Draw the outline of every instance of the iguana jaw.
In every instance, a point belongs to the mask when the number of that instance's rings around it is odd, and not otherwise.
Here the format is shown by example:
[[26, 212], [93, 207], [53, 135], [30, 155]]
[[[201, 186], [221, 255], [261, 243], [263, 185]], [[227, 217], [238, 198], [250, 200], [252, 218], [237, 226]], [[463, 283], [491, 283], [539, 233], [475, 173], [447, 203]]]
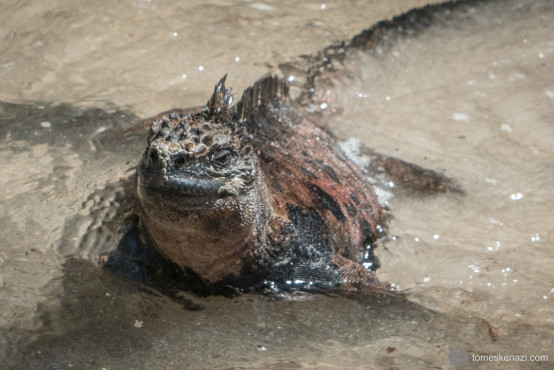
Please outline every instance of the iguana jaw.
[[224, 183], [224, 181], [219, 180], [184, 178], [175, 177], [165, 178], [161, 176], [151, 175], [149, 176], [147, 172], [139, 170], [137, 189], [140, 198], [144, 200], [148, 199], [161, 201], [165, 200], [175, 202], [183, 207], [200, 207], [206, 206], [216, 200], [225, 196], [217, 194]]

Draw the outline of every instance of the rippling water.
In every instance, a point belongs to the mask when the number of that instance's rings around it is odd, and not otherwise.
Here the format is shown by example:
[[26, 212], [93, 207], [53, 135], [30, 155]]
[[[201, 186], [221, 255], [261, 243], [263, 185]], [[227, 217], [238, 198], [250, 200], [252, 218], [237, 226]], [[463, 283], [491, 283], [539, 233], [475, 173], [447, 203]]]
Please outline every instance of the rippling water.
[[[426, 3], [420, 0], [385, 6], [379, 2], [263, 2], [235, 1], [162, 3], [153, 0], [112, 3], [6, 1], [0, 8], [0, 38], [3, 52], [0, 58], [0, 150], [3, 160], [0, 193], [0, 357], [12, 368], [276, 367], [448, 367], [450, 350], [458, 346], [475, 353], [546, 354], [551, 357], [554, 324], [552, 259], [554, 240], [552, 212], [554, 205], [554, 62], [554, 7], [550, 1], [500, 1], [431, 11], [433, 22], [418, 18], [408, 31], [380, 26], [386, 37], [378, 44], [352, 44], [345, 54], [332, 47], [334, 57], [322, 64], [322, 56], [304, 59], [299, 55], [314, 54], [336, 41], [349, 38], [378, 21]], [[325, 65], [313, 80], [314, 94], [309, 104], [299, 108], [327, 125], [342, 141], [354, 138], [379, 151], [446, 173], [460, 182], [466, 194], [427, 197], [387, 188], [395, 195], [388, 200], [393, 216], [388, 237], [377, 250], [381, 261], [380, 277], [401, 287], [407, 296], [339, 297], [298, 293], [283, 298], [247, 294], [234, 298], [196, 296], [183, 292], [184, 307], [152, 290], [97, 268], [85, 260], [89, 247], [113, 243], [114, 234], [86, 234], [92, 228], [116, 229], [114, 215], [122, 206], [117, 180], [129, 176], [144, 147], [144, 139], [135, 125], [138, 119], [175, 106], [203, 105], [220, 76], [229, 71], [228, 83], [238, 92], [265, 73], [282, 71], [294, 83], [305, 82], [305, 70]], [[474, 368], [492, 363], [473, 363]], [[544, 364], [521, 364], [535, 368]]]

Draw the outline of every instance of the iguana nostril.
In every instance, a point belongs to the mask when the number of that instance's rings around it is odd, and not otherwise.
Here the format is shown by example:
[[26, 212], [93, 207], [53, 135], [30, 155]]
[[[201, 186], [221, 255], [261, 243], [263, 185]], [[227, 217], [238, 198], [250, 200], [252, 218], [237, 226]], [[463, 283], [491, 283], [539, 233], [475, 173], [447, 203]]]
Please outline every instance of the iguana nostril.
[[178, 157], [180, 158], [176, 158], [174, 161], [175, 166], [179, 168], [180, 167], [184, 166], [186, 163], [186, 159], [183, 157]]

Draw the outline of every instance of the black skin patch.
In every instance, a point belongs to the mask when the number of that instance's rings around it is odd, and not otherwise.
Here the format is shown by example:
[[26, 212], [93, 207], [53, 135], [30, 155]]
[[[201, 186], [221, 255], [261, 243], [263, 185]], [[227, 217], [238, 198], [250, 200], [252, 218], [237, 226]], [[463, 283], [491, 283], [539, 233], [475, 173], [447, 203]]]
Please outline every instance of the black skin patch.
[[348, 213], [352, 218], [356, 216], [357, 210], [356, 208], [352, 203], [348, 202], [350, 203], [346, 203], [345, 206]]
[[352, 192], [351, 197], [352, 199], [355, 204], [355, 205], [359, 206], [360, 205], [360, 201], [354, 192], [353, 194]]
[[364, 235], [368, 235], [367, 239], [364, 242], [365, 245], [372, 245], [376, 240], [376, 238], [372, 237], [371, 228], [371, 226], [364, 220], [362, 220], [362, 225], [361, 223], [362, 230], [364, 233]]
[[324, 163], [324, 161], [319, 159], [314, 160], [319, 164], [322, 168], [335, 182], [339, 184], [341, 183], [340, 179], [336, 173], [331, 167]]
[[[325, 223], [325, 219], [320, 215], [318, 211], [312, 208], [307, 209], [291, 204], [287, 204], [288, 214], [292, 224], [298, 237], [302, 239], [301, 245], [309, 245], [328, 246], [327, 248], [321, 248], [319, 255], [322, 253], [328, 253], [332, 248], [329, 247], [329, 241], [327, 235], [327, 226]], [[300, 255], [308, 259], [318, 257], [307, 252], [305, 249]]]
[[307, 177], [312, 178], [316, 178], [316, 175], [311, 172], [308, 170], [304, 168], [301, 169], [302, 171]]
[[285, 280], [292, 281], [309, 281], [315, 284], [312, 288], [317, 289], [318, 285], [338, 284], [340, 279], [333, 270], [331, 258], [335, 247], [330, 236], [325, 220], [315, 208], [304, 208], [288, 203], [286, 207], [293, 231], [291, 237], [287, 243], [279, 247], [277, 253], [279, 257], [275, 263], [271, 273], [271, 280], [281, 282], [283, 286], [287, 285]]
[[312, 185], [312, 189], [317, 198], [324, 207], [328, 210], [334, 215], [336, 219], [343, 222], [347, 220], [345, 216], [340, 207], [339, 203], [332, 197], [318, 186], [316, 185]]

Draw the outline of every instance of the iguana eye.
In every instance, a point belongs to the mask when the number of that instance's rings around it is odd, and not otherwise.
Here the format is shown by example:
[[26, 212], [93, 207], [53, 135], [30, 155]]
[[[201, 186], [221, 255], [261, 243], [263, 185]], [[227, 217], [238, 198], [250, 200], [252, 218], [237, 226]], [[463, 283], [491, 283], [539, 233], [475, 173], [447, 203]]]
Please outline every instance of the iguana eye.
[[231, 159], [231, 154], [229, 150], [222, 150], [218, 152], [212, 157], [212, 161], [219, 165], [225, 165], [229, 163]]

